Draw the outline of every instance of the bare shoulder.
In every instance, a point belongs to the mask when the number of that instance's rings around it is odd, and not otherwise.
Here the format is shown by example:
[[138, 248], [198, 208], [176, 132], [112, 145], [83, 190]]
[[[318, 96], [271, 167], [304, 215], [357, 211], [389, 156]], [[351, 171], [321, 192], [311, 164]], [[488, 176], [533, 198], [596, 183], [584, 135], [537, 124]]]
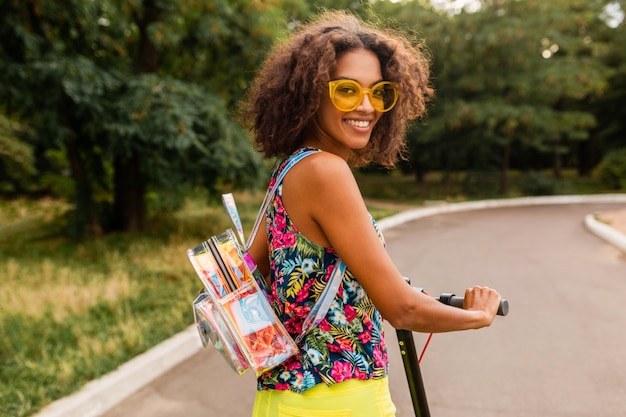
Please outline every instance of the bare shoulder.
[[323, 246], [334, 246], [329, 236], [329, 230], [344, 230], [349, 226], [345, 219], [363, 219], [363, 224], [368, 221], [366, 207], [351, 169], [345, 160], [331, 153], [320, 152], [304, 159], [293, 167], [284, 179], [282, 193], [284, 206], [293, 222], [303, 234], [313, 241]]
[[343, 158], [328, 152], [320, 152], [302, 160], [302, 165], [298, 167], [299, 164], [294, 167], [293, 182], [288, 182], [289, 178], [286, 178], [285, 184], [288, 188], [293, 183], [297, 184], [299, 198], [311, 205], [311, 209], [316, 212], [316, 216], [322, 215], [331, 210], [338, 210], [337, 204], [354, 211], [354, 205], [364, 205], [359, 188], [351, 168]]
[[294, 173], [293, 177], [305, 188], [315, 189], [316, 191], [323, 192], [329, 188], [333, 188], [338, 185], [356, 184], [352, 171], [346, 161], [340, 157], [329, 152], [319, 152], [304, 159], [293, 168]]

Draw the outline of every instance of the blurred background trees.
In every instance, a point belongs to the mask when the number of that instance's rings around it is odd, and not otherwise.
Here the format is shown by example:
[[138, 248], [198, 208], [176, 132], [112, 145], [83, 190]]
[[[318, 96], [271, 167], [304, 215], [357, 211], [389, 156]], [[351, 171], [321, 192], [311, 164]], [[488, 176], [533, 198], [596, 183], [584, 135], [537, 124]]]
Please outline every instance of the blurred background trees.
[[626, 56], [623, 14], [625, 1], [589, 0], [492, 0], [461, 2], [396, 1], [212, 0], [1, 0], [0, 31], [0, 110], [0, 192], [4, 197], [53, 195], [73, 200], [72, 231], [75, 236], [98, 235], [111, 230], [144, 231], [150, 213], [177, 209], [188, 194], [200, 188], [216, 195], [221, 186], [258, 186], [266, 177], [265, 166], [251, 147], [248, 134], [235, 117], [237, 106], [270, 44], [316, 14], [322, 7], [351, 10], [367, 19], [376, 19], [424, 39], [432, 54], [434, 86], [438, 92], [426, 118], [413, 126], [408, 136], [412, 156], [402, 168], [421, 182], [429, 171], [442, 171], [445, 177], [465, 171], [468, 183], [482, 175], [497, 175], [498, 193], [507, 194], [511, 169], [529, 173], [551, 170], [555, 179], [561, 177], [564, 168], [573, 168], [582, 176], [590, 176], [606, 154], [619, 161], [619, 149], [626, 148]]
[[[12, 134], [10, 143], [20, 143], [34, 155], [35, 161], [16, 178], [8, 176], [12, 166], [27, 167], [21, 152], [14, 158], [3, 157], [2, 169], [7, 175], [2, 184], [5, 195], [18, 195], [26, 192], [44, 194], [66, 189], [76, 205], [73, 222], [76, 234], [99, 234], [107, 230], [140, 231], [145, 228], [149, 200], [158, 209], [175, 209], [185, 194], [197, 186], [212, 190], [222, 181], [252, 184], [262, 164], [251, 148], [244, 129], [236, 123], [231, 114], [275, 33], [275, 22], [283, 20], [280, 10], [254, 1], [198, 1], [46, 0], [10, 1], [4, 0], [1, 28], [0, 70], [3, 74], [0, 95], [5, 117], [3, 124]], [[18, 121], [36, 132], [27, 138], [15, 127]], [[69, 179], [70, 187], [60, 186]]]

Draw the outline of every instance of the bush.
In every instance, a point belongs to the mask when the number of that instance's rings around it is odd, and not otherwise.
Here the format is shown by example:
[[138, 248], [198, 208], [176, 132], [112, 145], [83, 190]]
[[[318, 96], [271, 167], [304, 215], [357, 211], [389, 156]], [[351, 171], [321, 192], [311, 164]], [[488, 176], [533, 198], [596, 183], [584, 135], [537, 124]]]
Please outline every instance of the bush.
[[611, 151], [606, 154], [600, 163], [596, 168], [595, 175], [605, 186], [613, 190], [626, 189], [626, 148], [623, 148]]
[[474, 170], [472, 171], [468, 171], [464, 177], [461, 185], [461, 189], [464, 195], [471, 198], [481, 198], [497, 196], [499, 192], [500, 185], [499, 180], [500, 176], [499, 172], [487, 170], [487, 171]]
[[520, 186], [521, 191], [525, 195], [537, 196], [542, 195], [555, 195], [557, 184], [557, 179], [551, 176], [538, 172], [530, 172], [524, 174], [521, 181]]

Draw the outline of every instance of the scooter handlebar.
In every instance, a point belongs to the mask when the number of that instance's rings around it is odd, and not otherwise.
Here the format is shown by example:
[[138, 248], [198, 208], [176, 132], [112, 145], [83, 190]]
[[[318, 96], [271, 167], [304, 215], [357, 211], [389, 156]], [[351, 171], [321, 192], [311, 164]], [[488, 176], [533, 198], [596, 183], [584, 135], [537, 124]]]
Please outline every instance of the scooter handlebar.
[[[438, 297], [435, 298], [444, 304], [449, 305], [454, 307], [463, 308], [464, 297], [460, 296], [450, 293], [443, 293]], [[501, 316], [507, 316], [509, 309], [509, 302], [505, 299], [501, 299], [497, 314]]]

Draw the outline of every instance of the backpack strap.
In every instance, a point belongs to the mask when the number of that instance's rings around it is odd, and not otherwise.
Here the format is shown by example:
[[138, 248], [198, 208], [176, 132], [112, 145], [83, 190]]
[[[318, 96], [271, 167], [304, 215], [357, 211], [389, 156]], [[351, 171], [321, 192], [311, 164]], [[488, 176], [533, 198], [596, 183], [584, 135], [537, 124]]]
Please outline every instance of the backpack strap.
[[262, 204], [257, 216], [251, 233], [245, 246], [247, 251], [254, 240], [263, 219], [264, 220], [266, 211], [278, 188], [288, 171], [297, 163], [306, 157], [321, 151], [317, 149], [309, 149], [292, 155], [285, 166], [277, 176], [273, 186], [267, 190]]
[[247, 251], [254, 240], [269, 205], [279, 186], [287, 172], [298, 162], [307, 156], [311, 155], [320, 151], [311, 149], [293, 155], [288, 158], [286, 166], [282, 170], [277, 177], [272, 187], [267, 190], [264, 198], [258, 213], [251, 233], [246, 242], [241, 221], [232, 193], [222, 194], [222, 202], [232, 222], [236, 229], [238, 237], [243, 248]]

